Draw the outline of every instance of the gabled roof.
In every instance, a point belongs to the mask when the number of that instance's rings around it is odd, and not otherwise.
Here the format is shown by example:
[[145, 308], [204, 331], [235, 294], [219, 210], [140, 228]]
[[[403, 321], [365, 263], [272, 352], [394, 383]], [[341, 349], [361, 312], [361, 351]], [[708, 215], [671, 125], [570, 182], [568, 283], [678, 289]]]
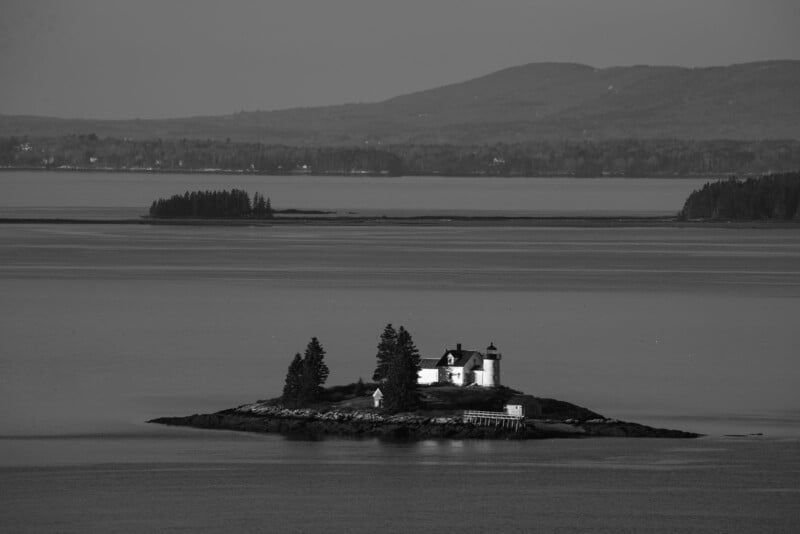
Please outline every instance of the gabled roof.
[[441, 358], [424, 358], [420, 360], [420, 369], [436, 369], [439, 365]]
[[454, 356], [455, 360], [451, 367], [463, 367], [469, 360], [471, 358], [476, 355], [480, 358], [484, 357], [481, 352], [469, 350], [447, 350], [440, 360], [439, 366], [449, 366], [447, 362], [447, 357], [450, 353]]

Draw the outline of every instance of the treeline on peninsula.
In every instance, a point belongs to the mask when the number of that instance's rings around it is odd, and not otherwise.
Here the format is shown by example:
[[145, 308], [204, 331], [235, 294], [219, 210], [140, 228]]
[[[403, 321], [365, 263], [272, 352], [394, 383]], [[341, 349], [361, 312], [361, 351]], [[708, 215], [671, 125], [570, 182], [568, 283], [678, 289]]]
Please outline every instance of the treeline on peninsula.
[[588, 177], [611, 176], [643, 177], [656, 176], [686, 176], [716, 174], [756, 174], [800, 168], [800, 140], [737, 141], [730, 140], [704, 141], [665, 139], [657, 140], [549, 141], [471, 146], [439, 145], [406, 145], [346, 147], [297, 147], [214, 140], [180, 139], [135, 140], [127, 138], [99, 138], [93, 134], [52, 138], [0, 137], [0, 167], [21, 168], [104, 170], [130, 170], [164, 172], [218, 171], [264, 174], [319, 174], [486, 176], [573, 176]]
[[702, 189], [694, 191], [687, 199], [679, 215], [681, 220], [700, 219], [746, 220], [793, 220], [800, 221], [800, 172], [774, 174], [742, 180], [734, 178], [705, 184]]
[[222, 218], [237, 219], [242, 218], [269, 219], [274, 215], [270, 200], [256, 191], [252, 201], [246, 191], [235, 189], [229, 191], [203, 191], [187, 192], [182, 195], [174, 195], [168, 199], [161, 198], [152, 203], [149, 212], [150, 217], [157, 218]]

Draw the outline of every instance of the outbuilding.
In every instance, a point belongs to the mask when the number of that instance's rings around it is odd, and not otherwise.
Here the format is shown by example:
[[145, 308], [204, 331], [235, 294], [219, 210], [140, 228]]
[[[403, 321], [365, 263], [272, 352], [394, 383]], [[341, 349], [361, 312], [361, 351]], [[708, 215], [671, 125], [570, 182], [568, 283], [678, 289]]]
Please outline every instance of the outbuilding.
[[531, 418], [540, 416], [542, 412], [540, 403], [532, 395], [515, 395], [506, 403], [505, 410], [507, 414], [519, 417]]
[[377, 388], [373, 394], [372, 396], [373, 398], [373, 404], [375, 408], [381, 408], [383, 405], [383, 398], [384, 396], [380, 388]]

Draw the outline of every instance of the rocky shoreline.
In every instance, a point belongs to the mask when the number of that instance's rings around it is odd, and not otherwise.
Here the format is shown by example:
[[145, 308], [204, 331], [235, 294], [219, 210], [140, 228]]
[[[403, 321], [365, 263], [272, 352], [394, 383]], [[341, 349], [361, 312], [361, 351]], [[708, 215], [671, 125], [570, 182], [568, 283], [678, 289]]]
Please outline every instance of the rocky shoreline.
[[564, 420], [529, 419], [518, 429], [495, 426], [480, 426], [464, 421], [461, 416], [432, 417], [419, 414], [405, 414], [385, 415], [371, 411], [320, 411], [308, 409], [293, 410], [280, 407], [255, 404], [238, 407], [210, 414], [197, 414], [179, 417], [162, 417], [147, 421], [150, 423], [197, 428], [295, 435], [310, 437], [340, 436], [357, 437], [374, 437], [415, 440], [430, 439], [530, 439], [608, 437], [697, 438], [700, 434], [675, 430], [654, 428], [635, 423], [602, 418], [585, 420], [570, 419]]

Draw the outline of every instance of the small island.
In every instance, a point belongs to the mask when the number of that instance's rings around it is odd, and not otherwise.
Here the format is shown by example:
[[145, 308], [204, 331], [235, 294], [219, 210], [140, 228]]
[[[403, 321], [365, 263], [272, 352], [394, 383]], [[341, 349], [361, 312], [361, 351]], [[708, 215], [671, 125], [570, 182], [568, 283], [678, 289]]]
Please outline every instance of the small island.
[[208, 414], [157, 418], [147, 422], [174, 426], [280, 434], [316, 438], [328, 436], [373, 437], [414, 440], [431, 439], [527, 439], [605, 437], [696, 438], [699, 434], [677, 430], [663, 429], [608, 418], [586, 408], [555, 399], [536, 397], [500, 384], [500, 365], [502, 356], [492, 342], [484, 352], [463, 349], [460, 343], [437, 358], [421, 358], [407, 330], [401, 327], [396, 331], [390, 323], [383, 331], [378, 347], [376, 368], [371, 382], [358, 381], [348, 385], [323, 387], [329, 371], [324, 361], [325, 351], [317, 338], [312, 338], [302, 356], [298, 352], [290, 363], [282, 396]]

